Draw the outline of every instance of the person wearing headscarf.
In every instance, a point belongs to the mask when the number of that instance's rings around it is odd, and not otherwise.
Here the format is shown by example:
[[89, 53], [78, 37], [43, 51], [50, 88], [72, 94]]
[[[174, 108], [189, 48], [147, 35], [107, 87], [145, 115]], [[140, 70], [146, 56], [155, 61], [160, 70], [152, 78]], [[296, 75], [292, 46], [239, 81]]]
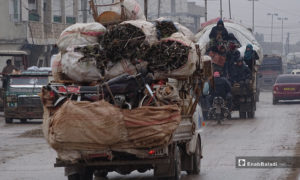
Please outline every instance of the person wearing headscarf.
[[256, 51], [254, 49], [253, 51], [253, 46], [250, 44], [248, 44], [245, 51], [244, 58], [245, 63], [246, 63], [251, 71], [253, 70], [254, 65], [256, 65], [256, 60], [260, 59], [259, 58], [259, 57]]
[[228, 32], [224, 25], [224, 23], [222, 19], [221, 19], [217, 22], [217, 26], [213, 27], [209, 35], [209, 38], [212, 40], [220, 41], [227, 40], [228, 38]]

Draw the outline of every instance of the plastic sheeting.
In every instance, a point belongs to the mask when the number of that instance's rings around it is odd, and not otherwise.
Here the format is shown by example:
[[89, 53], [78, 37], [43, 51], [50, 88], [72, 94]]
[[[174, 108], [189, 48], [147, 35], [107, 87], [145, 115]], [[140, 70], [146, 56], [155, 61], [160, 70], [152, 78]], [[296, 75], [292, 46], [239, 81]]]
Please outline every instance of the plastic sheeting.
[[[263, 55], [262, 48], [255, 38], [251, 31], [250, 31], [245, 27], [242, 25], [236, 23], [226, 22], [224, 23], [226, 30], [227, 28], [228, 33], [233, 33], [236, 38], [241, 44], [242, 47], [238, 49], [241, 53], [241, 55], [243, 58], [246, 47], [248, 44], [252, 44], [254, 49], [258, 53], [259, 59], [257, 63], [258, 64], [262, 63]], [[196, 41], [199, 45], [203, 55], [206, 51], [206, 46], [210, 41], [209, 35], [212, 29], [217, 24], [212, 24], [207, 26], [194, 37]]]

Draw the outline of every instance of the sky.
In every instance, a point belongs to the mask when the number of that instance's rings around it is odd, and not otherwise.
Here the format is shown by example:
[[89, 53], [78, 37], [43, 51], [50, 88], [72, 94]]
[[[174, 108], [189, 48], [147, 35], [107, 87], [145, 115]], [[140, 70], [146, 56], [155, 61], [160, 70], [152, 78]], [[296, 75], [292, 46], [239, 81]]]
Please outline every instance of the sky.
[[[284, 22], [284, 42], [287, 37], [287, 33], [290, 32], [290, 42], [293, 43], [300, 41], [300, 10], [299, 12], [300, 4], [300, 0], [259, 0], [255, 2], [255, 32], [262, 33], [265, 35], [265, 41], [271, 41], [271, 16], [266, 15], [269, 13], [278, 13], [279, 17], [285, 17], [289, 19]], [[248, 27], [252, 27], [252, 1], [248, 0], [231, 0], [232, 19], [242, 23]], [[208, 0], [208, 19], [212, 19], [220, 16], [220, 0]], [[281, 42], [282, 32], [282, 21], [278, 20], [274, 15], [274, 20], [273, 41]], [[229, 18], [229, 0], [222, 0], [223, 8], [223, 17]], [[191, 1], [195, 1], [198, 5], [204, 6], [204, 0], [188, 0]]]

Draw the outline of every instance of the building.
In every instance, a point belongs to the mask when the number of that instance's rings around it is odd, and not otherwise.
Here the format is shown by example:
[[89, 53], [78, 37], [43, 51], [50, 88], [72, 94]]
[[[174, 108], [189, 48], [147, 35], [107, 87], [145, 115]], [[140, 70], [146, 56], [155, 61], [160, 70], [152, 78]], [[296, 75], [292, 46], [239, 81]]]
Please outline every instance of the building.
[[[205, 11], [204, 7], [201, 7], [195, 4], [195, 2], [190, 2], [187, 0], [148, 0], [148, 16], [147, 16], [150, 21], [156, 19], [160, 17], [165, 17], [172, 20], [180, 23], [187, 27], [194, 32], [197, 32], [200, 28], [200, 18], [205, 16]], [[95, 0], [93, 1], [97, 4], [109, 4], [113, 2], [117, 2], [117, 0]], [[141, 8], [141, 11], [144, 11], [144, 0], [135, 0], [140, 4]], [[100, 11], [110, 10], [106, 7], [97, 9]], [[93, 19], [89, 19], [90, 22]]]
[[53, 53], [58, 51], [55, 48], [56, 39], [64, 29], [78, 20], [79, 16], [79, 9], [81, 4], [81, 0], [7, 0], [1, 2], [0, 11], [0, 21], [1, 25], [0, 34], [0, 50], [22, 50], [26, 51], [30, 54], [28, 58], [30, 66], [36, 65], [43, 66], [49, 66], [50, 62], [50, 58]]
[[[88, 0], [6, 0], [1, 2], [0, 11], [0, 22], [1, 26], [0, 31], [0, 50], [23, 50], [29, 52], [29, 66], [49, 66], [51, 55], [58, 52], [55, 44], [57, 39], [63, 30], [67, 27], [77, 22], [92, 22], [94, 21], [89, 7]], [[148, 16], [151, 21], [159, 17], [165, 16], [186, 26], [196, 33], [200, 26], [200, 17], [204, 17], [204, 9], [186, 0], [148, 0]], [[95, 0], [96, 3], [106, 4], [118, 1], [116, 0]], [[141, 6], [141, 11], [144, 11], [144, 0], [137, 0]], [[5, 60], [0, 58], [0, 68], [5, 65]]]

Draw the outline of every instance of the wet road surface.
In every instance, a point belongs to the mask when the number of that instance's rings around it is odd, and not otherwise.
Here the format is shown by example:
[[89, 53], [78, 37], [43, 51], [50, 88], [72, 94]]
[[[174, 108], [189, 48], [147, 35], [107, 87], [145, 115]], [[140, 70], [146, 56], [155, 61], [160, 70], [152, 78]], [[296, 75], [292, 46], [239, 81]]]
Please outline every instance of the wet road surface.
[[[225, 122], [221, 126], [211, 121], [203, 128], [202, 136], [203, 146], [203, 157], [201, 168], [201, 174], [197, 176], [188, 176], [183, 172], [182, 180], [248, 180], [257, 179], [261, 180], [278, 179], [298, 179], [298, 171], [289, 169], [237, 169], [235, 166], [235, 156], [287, 156], [300, 155], [300, 146], [298, 142], [300, 139], [300, 133], [299, 129], [300, 121], [300, 102], [285, 103], [281, 103], [276, 106], [272, 105], [272, 94], [269, 92], [262, 92], [258, 105], [255, 119], [238, 119], [236, 114], [233, 115], [233, 119]], [[56, 157], [55, 151], [50, 148], [40, 134], [35, 134], [37, 129], [41, 128], [40, 121], [24, 124], [15, 123], [11, 125], [5, 125], [3, 117], [0, 120], [0, 180], [65, 180], [63, 169], [52, 167]], [[135, 172], [127, 176], [123, 176], [116, 173], [109, 173], [108, 179], [153, 180], [153, 172], [149, 171], [143, 174]]]

